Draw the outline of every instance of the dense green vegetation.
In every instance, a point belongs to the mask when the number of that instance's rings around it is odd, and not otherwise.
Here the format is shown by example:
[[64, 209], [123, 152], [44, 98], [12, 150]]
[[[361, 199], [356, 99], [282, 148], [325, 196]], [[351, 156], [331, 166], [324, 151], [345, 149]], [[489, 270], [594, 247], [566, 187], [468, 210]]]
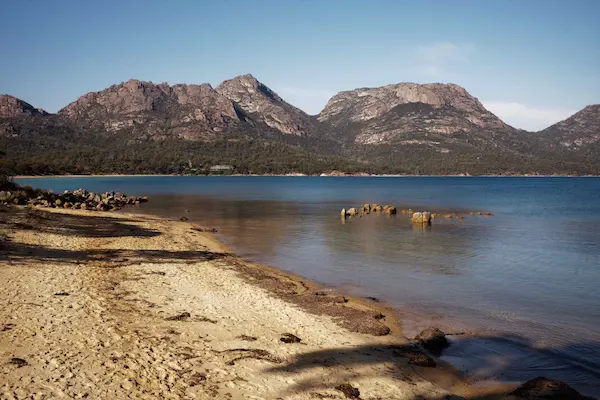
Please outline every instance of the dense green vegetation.
[[498, 149], [486, 147], [451, 146], [450, 153], [441, 153], [426, 147], [389, 145], [379, 145], [377, 146], [364, 146], [355, 148], [353, 152], [361, 159], [365, 159], [377, 165], [382, 165], [383, 170], [387, 173], [399, 173], [421, 175], [451, 175], [458, 174], [481, 175], [514, 175], [531, 174], [552, 175], [556, 174], [573, 175], [600, 175], [600, 166], [593, 152], [584, 153], [554, 152], [538, 151], [535, 156], [530, 153], [524, 152], [498, 151]]
[[227, 173], [252, 174], [282, 174], [296, 172], [315, 174], [331, 170], [340, 170], [350, 172], [359, 172], [373, 168], [366, 165], [340, 156], [321, 154], [282, 141], [263, 139], [253, 139], [241, 137], [223, 137], [208, 141], [188, 141], [180, 139], [163, 140], [143, 139], [132, 140], [126, 134], [110, 135], [82, 135], [75, 141], [70, 137], [65, 137], [58, 133], [51, 136], [42, 137], [36, 136], [26, 137], [0, 138], [0, 145], [7, 150], [7, 156], [0, 161], [0, 171], [10, 175], [82, 174], [103, 173], [142, 174], [206, 174], [211, 173], [210, 167], [217, 165], [229, 165], [234, 168]]
[[[201, 174], [222, 173], [245, 174], [274, 174], [301, 173], [313, 175], [334, 170], [350, 173], [444, 175], [457, 174], [483, 175], [508, 174], [600, 174], [600, 167], [597, 162], [598, 146], [577, 152], [546, 148], [534, 138], [504, 143], [499, 140], [492, 144], [476, 143], [468, 137], [454, 136], [451, 144], [445, 144], [447, 152], [424, 145], [387, 144], [360, 146], [323, 139], [280, 134], [266, 129], [249, 132], [233, 132], [196, 141], [142, 137], [132, 132], [123, 132], [116, 134], [81, 131], [50, 118], [20, 120], [0, 128], [0, 147], [5, 154], [0, 157], [0, 177], [10, 175], [87, 174]], [[214, 165], [229, 165], [233, 169], [224, 171], [210, 171]]]

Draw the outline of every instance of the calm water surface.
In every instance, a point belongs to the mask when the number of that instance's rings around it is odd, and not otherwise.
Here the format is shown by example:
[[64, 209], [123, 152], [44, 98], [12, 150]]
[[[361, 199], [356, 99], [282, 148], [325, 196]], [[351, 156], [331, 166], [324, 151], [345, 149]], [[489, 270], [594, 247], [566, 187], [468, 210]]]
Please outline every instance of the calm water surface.
[[[489, 379], [516, 381], [541, 375], [565, 380], [586, 394], [600, 395], [600, 178], [481, 178], [427, 177], [393, 178], [241, 177], [78, 177], [61, 178], [19, 179], [19, 183], [59, 190], [83, 187], [93, 191], [117, 190], [130, 194], [151, 196], [151, 201], [141, 207], [140, 211], [168, 217], [186, 216], [192, 221], [218, 229], [220, 237], [238, 253], [250, 259], [272, 265], [359, 296], [376, 296], [397, 308], [408, 336], [428, 325], [438, 325], [450, 331], [476, 331], [483, 337], [473, 339], [457, 336], [444, 358], [466, 371], [473, 380], [484, 382]], [[447, 212], [491, 211], [494, 217], [466, 216], [464, 220], [436, 220], [431, 227], [416, 229], [405, 216], [371, 215], [342, 222], [339, 216], [340, 208], [357, 207], [365, 203], [393, 204], [400, 208]]]

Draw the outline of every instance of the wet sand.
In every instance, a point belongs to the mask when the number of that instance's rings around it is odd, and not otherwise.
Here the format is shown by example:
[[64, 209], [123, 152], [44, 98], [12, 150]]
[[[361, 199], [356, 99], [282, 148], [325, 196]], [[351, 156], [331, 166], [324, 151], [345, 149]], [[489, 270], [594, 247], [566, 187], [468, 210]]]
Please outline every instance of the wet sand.
[[137, 215], [50, 209], [10, 208], [0, 209], [0, 279], [4, 284], [0, 296], [0, 397], [5, 398], [90, 398], [94, 399], [165, 398], [343, 399], [354, 394], [344, 394], [343, 383], [358, 389], [362, 399], [441, 399], [453, 394], [471, 399], [501, 398], [508, 388], [484, 389], [471, 387], [451, 368], [438, 361], [438, 367], [428, 368], [411, 364], [420, 350], [405, 337], [391, 310], [378, 302], [344, 296], [292, 275], [239, 258], [208, 234], [190, 223]]

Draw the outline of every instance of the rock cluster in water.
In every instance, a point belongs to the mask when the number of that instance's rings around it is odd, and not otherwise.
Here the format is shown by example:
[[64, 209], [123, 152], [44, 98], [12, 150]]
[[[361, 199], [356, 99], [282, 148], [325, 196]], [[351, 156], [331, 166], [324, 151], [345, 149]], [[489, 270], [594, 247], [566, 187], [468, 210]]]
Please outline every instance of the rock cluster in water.
[[[341, 209], [341, 216], [343, 220], [349, 217], [361, 216], [373, 213], [379, 213], [381, 212], [390, 215], [394, 215], [398, 213], [397, 207], [390, 205], [382, 206], [378, 204], [366, 204], [361, 208], [357, 208]], [[455, 213], [447, 214], [438, 214], [425, 211], [416, 212], [411, 209], [402, 209], [398, 212], [410, 216], [413, 223], [419, 225], [430, 225], [433, 220], [437, 218], [454, 219], [464, 219], [464, 216]], [[492, 212], [470, 212], [469, 215], [476, 216], [492, 216]]]
[[397, 213], [396, 207], [389, 205], [382, 206], [378, 204], [365, 204], [361, 209], [353, 208], [346, 209], [342, 209], [341, 214], [342, 218], [350, 217], [358, 215], [364, 215], [372, 213], [370, 212], [377, 213], [382, 212], [389, 215], [392, 215]]
[[20, 187], [15, 185], [9, 190], [0, 191], [0, 204], [27, 205], [54, 208], [77, 209], [101, 211], [107, 211], [119, 209], [127, 205], [139, 204], [148, 201], [147, 197], [139, 197], [131, 196], [118, 192], [111, 192], [99, 193], [89, 192], [84, 189], [77, 189], [72, 192], [68, 190], [61, 194], [57, 194], [51, 191], [38, 189], [34, 189], [30, 187]]

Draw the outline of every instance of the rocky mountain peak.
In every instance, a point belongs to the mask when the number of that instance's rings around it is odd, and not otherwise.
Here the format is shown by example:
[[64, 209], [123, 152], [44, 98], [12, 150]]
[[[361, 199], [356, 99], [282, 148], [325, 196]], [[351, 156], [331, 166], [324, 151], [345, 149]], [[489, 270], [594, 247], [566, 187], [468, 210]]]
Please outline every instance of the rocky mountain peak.
[[30, 104], [13, 96], [7, 95], [0, 95], [0, 117], [34, 116], [41, 115], [49, 115], [46, 111], [40, 108], [35, 108]]
[[283, 133], [303, 136], [311, 134], [315, 131], [315, 124], [311, 117], [301, 110], [289, 104], [273, 91], [250, 74], [238, 76], [232, 79], [222, 82], [215, 90], [225, 96], [234, 102], [246, 113], [253, 115], [268, 126], [276, 129]]
[[349, 91], [343, 91], [332, 97], [317, 118], [322, 121], [330, 121], [334, 123], [337, 117], [349, 117], [354, 121], [363, 121], [379, 117], [388, 112], [398, 105], [410, 103], [421, 103], [430, 105], [436, 108], [450, 106], [462, 111], [490, 114], [476, 98], [472, 96], [463, 88], [454, 84], [433, 83], [429, 84], [419, 84], [407, 82], [372, 88], [361, 88]]
[[[362, 88], [341, 92], [332, 97], [317, 118], [323, 123], [329, 124], [337, 128], [338, 132], [345, 132], [345, 137], [358, 144], [386, 144], [397, 143], [422, 146], [426, 145], [437, 151], [448, 151], [442, 144], [447, 136], [460, 135], [488, 136], [500, 133], [510, 135], [516, 133], [515, 129], [503, 123], [500, 119], [490, 112], [474, 97], [459, 85], [439, 83], [421, 84], [406, 82], [373, 88]], [[467, 136], [463, 140], [469, 142]]]

